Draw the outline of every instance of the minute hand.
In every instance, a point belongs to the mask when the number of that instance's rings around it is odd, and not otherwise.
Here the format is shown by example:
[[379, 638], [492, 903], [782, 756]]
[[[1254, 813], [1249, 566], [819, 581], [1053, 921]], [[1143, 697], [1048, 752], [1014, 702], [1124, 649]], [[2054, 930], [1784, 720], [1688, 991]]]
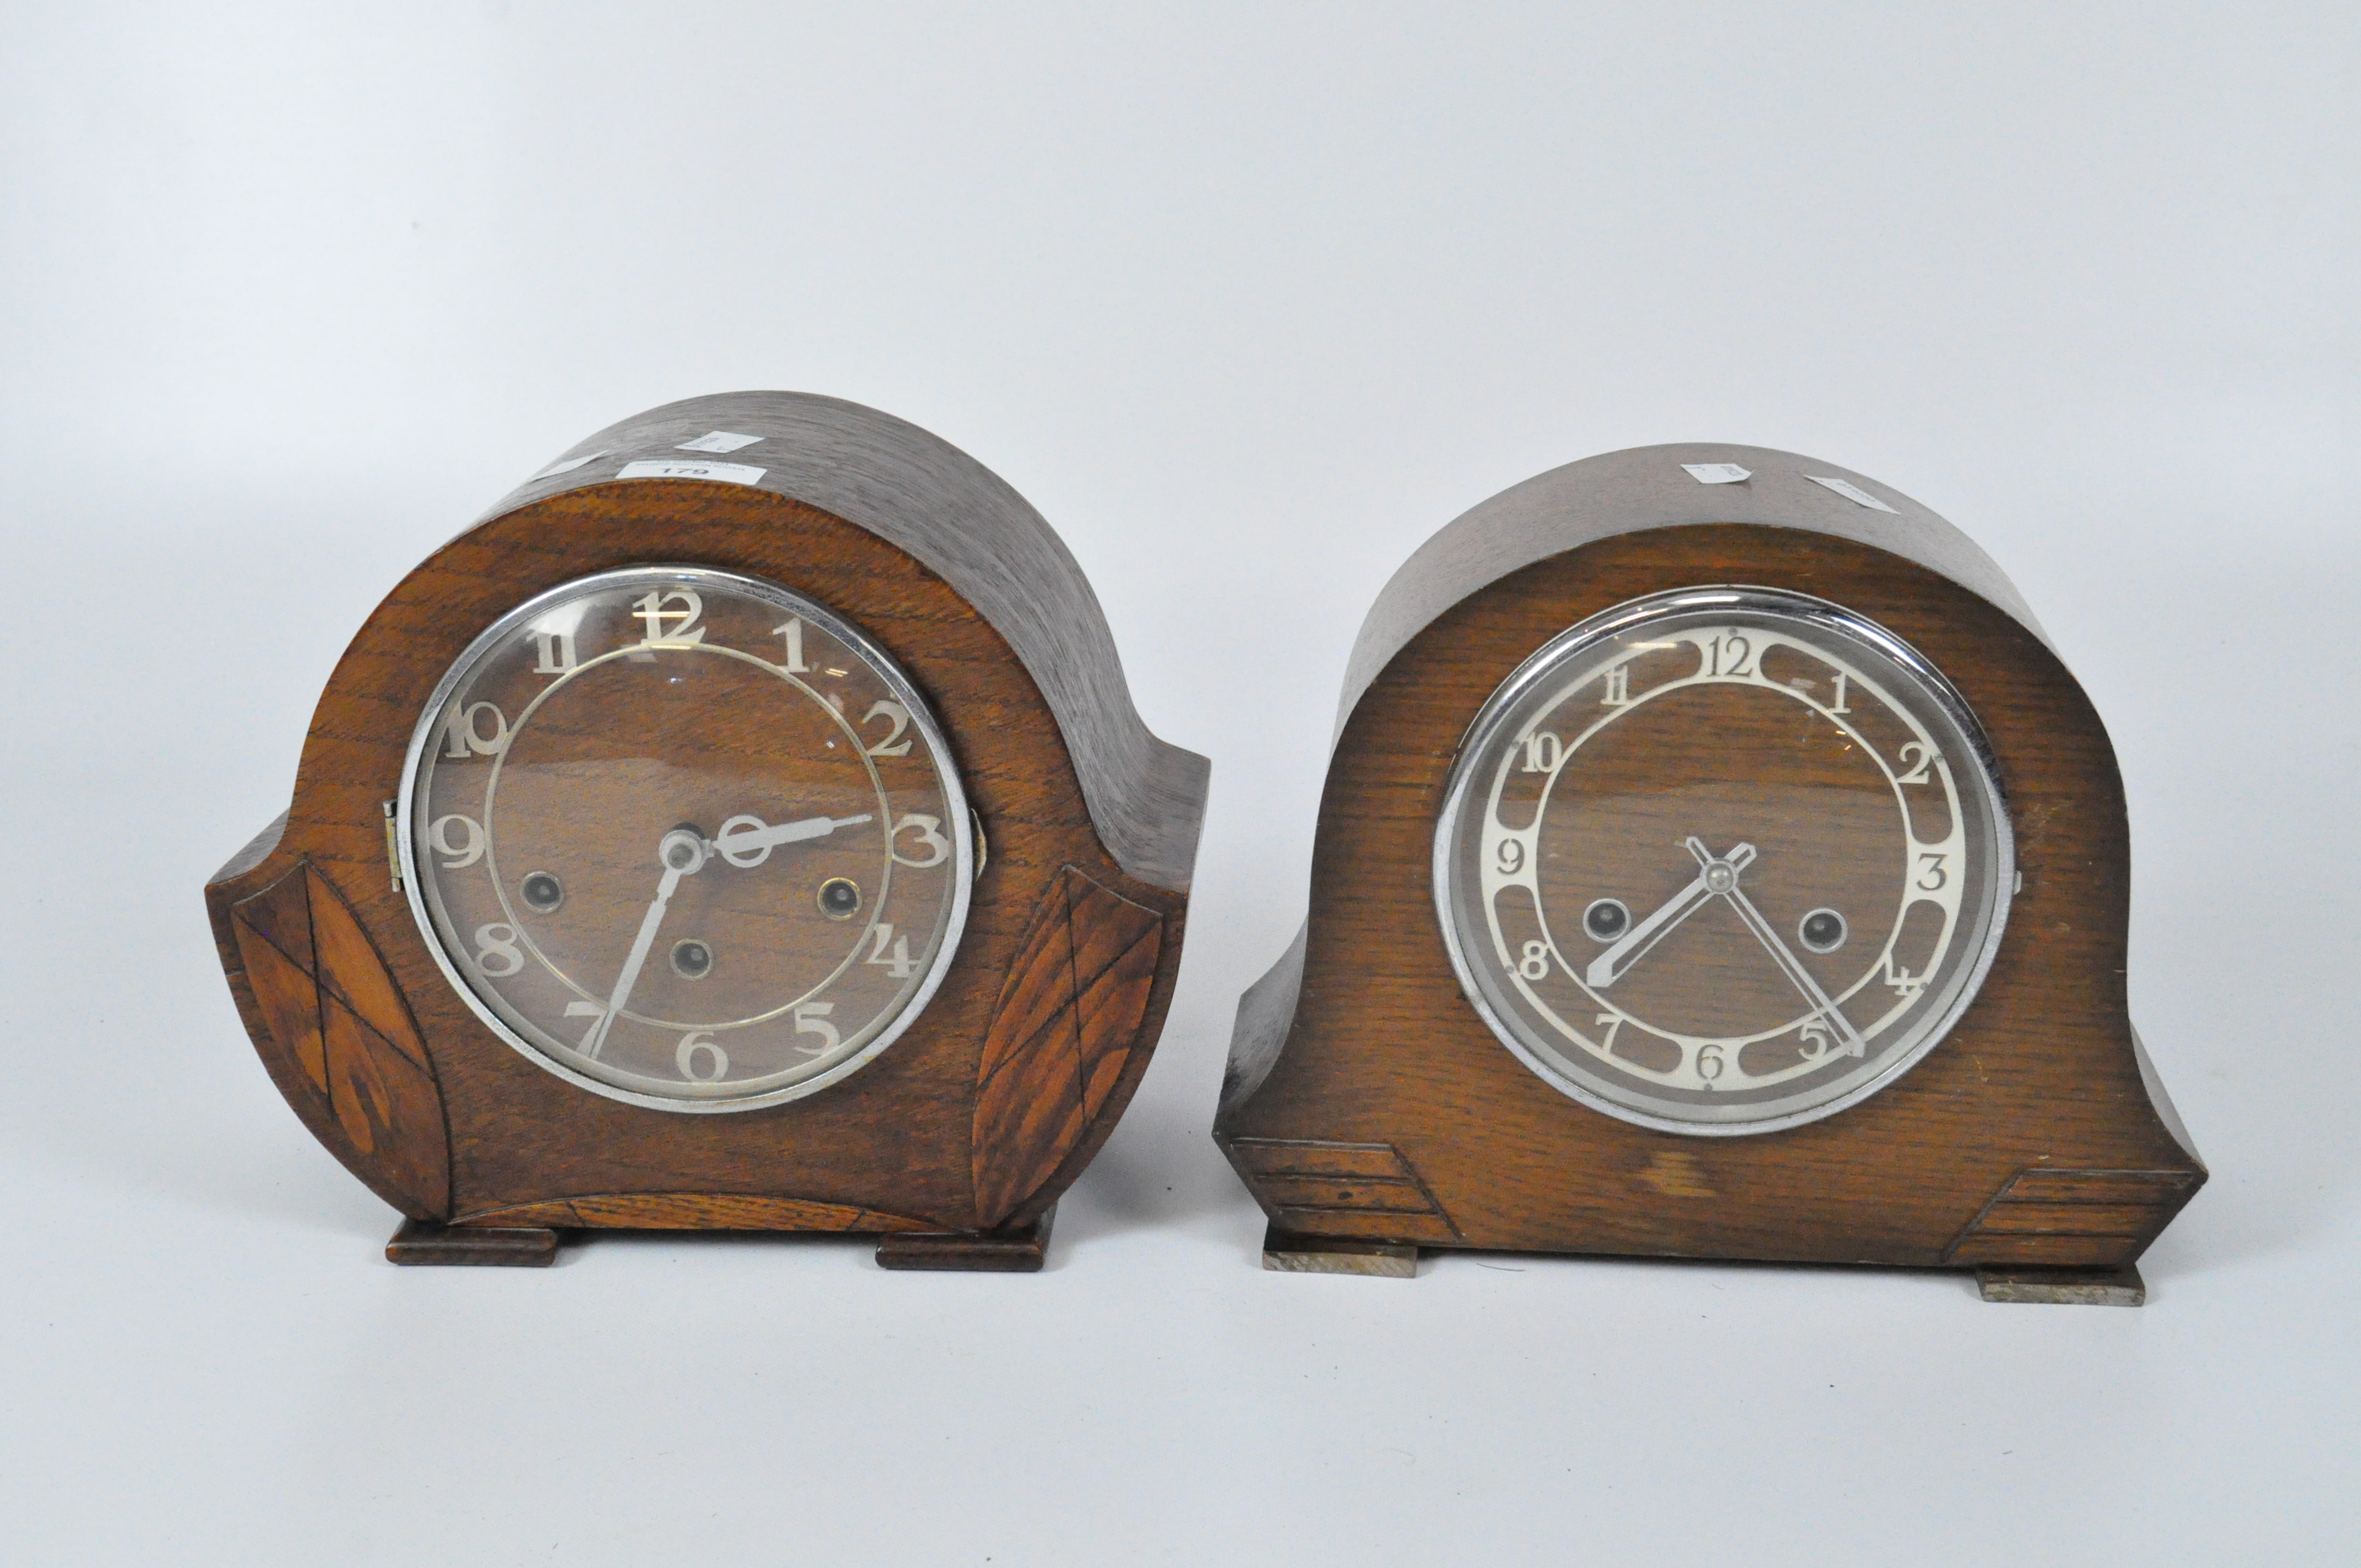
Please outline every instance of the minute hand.
[[1724, 895], [1788, 978], [1822, 1015], [1832, 1024], [1844, 1041], [1843, 1054], [1857, 1057], [1866, 1056], [1866, 1042], [1806, 968], [1796, 959], [1764, 917], [1739, 888], [1733, 887]]
[[[1602, 989], [1614, 983], [1656, 944], [1686, 920], [1713, 893], [1703, 871], [1696, 879], [1677, 892], [1669, 900], [1593, 960], [1586, 971], [1585, 980], [1590, 987]], [[1757, 853], [1751, 844], [1741, 843], [1726, 858], [1733, 872], [1745, 868]], [[1709, 859], [1697, 840], [1691, 839], [1692, 851], [1701, 862]]]

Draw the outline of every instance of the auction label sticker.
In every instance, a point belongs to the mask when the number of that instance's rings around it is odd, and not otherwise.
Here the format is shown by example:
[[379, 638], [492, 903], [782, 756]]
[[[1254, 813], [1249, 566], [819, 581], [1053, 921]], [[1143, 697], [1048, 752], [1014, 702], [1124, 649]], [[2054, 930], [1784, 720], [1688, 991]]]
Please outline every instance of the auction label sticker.
[[737, 464], [670, 460], [629, 462], [617, 474], [619, 479], [645, 478], [693, 478], [747, 485], [756, 484], [765, 472], [763, 468]]

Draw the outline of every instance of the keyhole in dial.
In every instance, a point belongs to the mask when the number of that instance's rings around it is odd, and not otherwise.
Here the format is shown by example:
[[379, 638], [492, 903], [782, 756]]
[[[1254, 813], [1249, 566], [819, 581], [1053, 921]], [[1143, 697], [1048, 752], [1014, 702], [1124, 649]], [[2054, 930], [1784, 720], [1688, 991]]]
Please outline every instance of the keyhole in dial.
[[1620, 937], [1631, 925], [1631, 917], [1628, 906], [1619, 900], [1608, 898], [1595, 901], [1587, 907], [1583, 918], [1584, 930], [1597, 942], [1610, 942]]

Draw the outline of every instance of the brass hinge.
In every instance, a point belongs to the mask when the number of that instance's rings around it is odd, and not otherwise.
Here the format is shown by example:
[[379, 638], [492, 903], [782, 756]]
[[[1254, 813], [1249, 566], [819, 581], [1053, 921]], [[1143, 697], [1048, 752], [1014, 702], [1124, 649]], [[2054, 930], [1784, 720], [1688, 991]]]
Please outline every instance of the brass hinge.
[[403, 886], [395, 816], [396, 803], [390, 800], [382, 803], [385, 841], [391, 886], [394, 891], [403, 891]]

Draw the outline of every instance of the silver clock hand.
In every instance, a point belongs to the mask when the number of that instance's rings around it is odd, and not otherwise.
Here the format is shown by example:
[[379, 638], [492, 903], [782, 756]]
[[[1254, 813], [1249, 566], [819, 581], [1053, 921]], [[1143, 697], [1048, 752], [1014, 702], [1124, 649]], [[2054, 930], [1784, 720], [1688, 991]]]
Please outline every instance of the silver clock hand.
[[1722, 894], [1791, 981], [1823, 1017], [1830, 1021], [1844, 1041], [1843, 1054], [1857, 1057], [1866, 1056], [1866, 1042], [1807, 970], [1795, 959], [1761, 913], [1735, 884]]
[[615, 1018], [621, 1014], [652, 947], [671, 899], [682, 879], [697, 872], [706, 861], [706, 842], [693, 829], [676, 828], [665, 834], [659, 845], [659, 856], [665, 867], [655, 896], [645, 915], [602, 1016], [583, 1043], [583, 1055], [597, 1060]]
[[864, 814], [842, 818], [818, 817], [775, 826], [761, 826], [759, 818], [749, 817], [731, 817], [729, 822], [755, 824], [732, 829], [726, 822], [721, 834], [708, 846], [733, 864], [744, 868], [761, 863], [772, 847], [824, 837], [839, 828], [873, 821], [873, 816]]
[[1586, 982], [1595, 989], [1603, 989], [1618, 981], [1650, 949], [1700, 907], [1705, 898], [1721, 890], [1713, 885], [1715, 865], [1728, 866], [1728, 880], [1734, 888], [1736, 872], [1751, 862], [1757, 853], [1751, 844], [1740, 843], [1719, 863], [1696, 836], [1688, 836], [1684, 844], [1702, 866], [1697, 878], [1679, 890], [1664, 904], [1593, 960], [1586, 971]]

